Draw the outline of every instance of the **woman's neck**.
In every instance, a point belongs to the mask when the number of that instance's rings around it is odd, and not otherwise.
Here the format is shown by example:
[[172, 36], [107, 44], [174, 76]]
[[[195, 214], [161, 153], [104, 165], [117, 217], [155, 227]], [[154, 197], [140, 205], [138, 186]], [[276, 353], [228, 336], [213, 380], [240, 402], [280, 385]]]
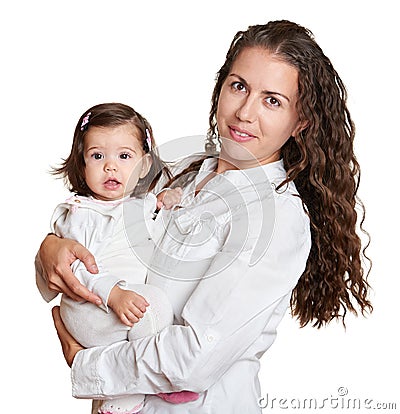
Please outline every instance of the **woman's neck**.
[[218, 160], [217, 165], [215, 171], [216, 174], [220, 174], [225, 172], [229, 170], [236, 170], [241, 169], [237, 166], [220, 157]]
[[217, 165], [215, 173], [220, 174], [229, 170], [243, 170], [257, 167], [261, 165], [265, 165], [280, 160], [280, 150], [270, 156], [264, 159], [258, 159], [254, 158], [244, 159], [236, 160], [238, 159], [233, 159], [227, 156], [225, 156], [221, 153], [218, 159]]

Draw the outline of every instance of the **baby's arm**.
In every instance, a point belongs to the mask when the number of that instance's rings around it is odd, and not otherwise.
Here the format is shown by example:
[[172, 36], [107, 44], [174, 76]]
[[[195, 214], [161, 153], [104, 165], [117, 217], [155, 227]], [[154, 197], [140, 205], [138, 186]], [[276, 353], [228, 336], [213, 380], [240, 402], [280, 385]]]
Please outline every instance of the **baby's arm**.
[[126, 325], [131, 327], [141, 319], [144, 315], [146, 308], [149, 304], [144, 297], [134, 292], [135, 291], [121, 289], [117, 284], [112, 289], [108, 299], [108, 305], [114, 312], [118, 316], [122, 323]]
[[183, 191], [181, 187], [177, 187], [172, 189], [171, 188], [167, 188], [158, 193], [157, 198], [157, 208], [159, 209], [164, 208], [166, 209], [170, 209], [174, 206], [180, 203], [182, 196]]
[[[80, 199], [77, 197], [72, 197], [66, 202], [58, 205], [53, 214], [51, 221], [51, 231], [60, 237], [75, 240], [90, 250], [95, 258], [110, 242], [113, 234], [114, 222], [109, 215], [105, 215], [84, 205], [86, 199]], [[71, 269], [79, 281], [91, 292], [97, 295], [101, 300], [100, 307], [107, 312], [108, 303], [111, 290], [116, 286], [126, 284], [125, 280], [109, 273], [97, 259], [98, 269], [98, 274], [92, 274], [87, 271], [84, 265], [79, 259], [71, 264]], [[75, 201], [79, 207], [77, 209], [72, 203]], [[54, 297], [50, 297], [45, 300], [50, 300]]]

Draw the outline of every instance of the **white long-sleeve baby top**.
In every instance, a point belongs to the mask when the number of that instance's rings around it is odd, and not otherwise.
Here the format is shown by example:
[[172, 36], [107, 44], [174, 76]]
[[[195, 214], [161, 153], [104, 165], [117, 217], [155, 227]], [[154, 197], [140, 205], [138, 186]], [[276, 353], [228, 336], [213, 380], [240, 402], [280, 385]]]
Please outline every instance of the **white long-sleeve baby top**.
[[[156, 207], [156, 197], [150, 193], [141, 198], [126, 197], [117, 201], [101, 201], [91, 197], [73, 196], [57, 206], [51, 218], [51, 231], [61, 237], [76, 240], [87, 248], [94, 256], [100, 272], [96, 274], [89, 273], [81, 261], [77, 260], [72, 264], [72, 269], [79, 281], [102, 299], [102, 308], [108, 311], [107, 302], [111, 289], [116, 285], [137, 284], [144, 283], [147, 271], [146, 264], [151, 256], [153, 247], [154, 225], [153, 214]], [[48, 289], [46, 279], [38, 262], [36, 268], [36, 278], [39, 289], [44, 299], [49, 302], [58, 294]]]

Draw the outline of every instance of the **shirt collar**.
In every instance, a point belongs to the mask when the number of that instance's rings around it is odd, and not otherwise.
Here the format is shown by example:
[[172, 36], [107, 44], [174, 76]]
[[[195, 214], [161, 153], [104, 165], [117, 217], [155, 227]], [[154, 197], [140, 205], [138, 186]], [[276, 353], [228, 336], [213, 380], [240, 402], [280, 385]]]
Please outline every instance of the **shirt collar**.
[[[268, 181], [277, 185], [281, 183], [286, 177], [286, 172], [283, 163], [283, 159], [270, 163], [247, 169], [239, 170], [228, 170], [221, 174], [220, 175], [232, 181], [237, 185], [249, 185], [249, 182], [256, 184]], [[216, 170], [218, 159], [216, 158], [208, 158], [203, 161], [195, 180], [195, 186], [210, 173]]]
[[[204, 160], [195, 178], [187, 189], [188, 190], [187, 197], [184, 197], [182, 204], [185, 209], [174, 211], [175, 222], [180, 232], [185, 233], [192, 231], [193, 226], [201, 220], [199, 209], [206, 209], [213, 208], [213, 214], [218, 215], [219, 210], [225, 212], [226, 208], [226, 204], [233, 206], [239, 206], [238, 201], [244, 201], [251, 202], [254, 198], [258, 200], [266, 198], [267, 199], [277, 185], [286, 179], [286, 172], [283, 165], [283, 159], [278, 161], [256, 167], [243, 170], [228, 170], [223, 173], [217, 175], [205, 185], [203, 190], [194, 198], [194, 192], [197, 185], [207, 176], [215, 171], [218, 160], [217, 158], [209, 158]], [[218, 203], [219, 198], [225, 199], [225, 203]], [[191, 205], [194, 200], [196, 200], [195, 204]]]

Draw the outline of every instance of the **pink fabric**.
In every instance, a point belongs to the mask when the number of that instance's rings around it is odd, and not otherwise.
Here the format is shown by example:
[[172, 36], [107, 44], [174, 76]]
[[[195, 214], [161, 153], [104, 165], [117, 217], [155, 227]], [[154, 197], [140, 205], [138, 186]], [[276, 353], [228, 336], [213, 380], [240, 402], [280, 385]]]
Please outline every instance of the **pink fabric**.
[[198, 399], [199, 398], [199, 394], [194, 392], [186, 391], [180, 391], [182, 392], [166, 393], [161, 393], [157, 394], [158, 397], [170, 403], [177, 404], [179, 404], [194, 401]]

